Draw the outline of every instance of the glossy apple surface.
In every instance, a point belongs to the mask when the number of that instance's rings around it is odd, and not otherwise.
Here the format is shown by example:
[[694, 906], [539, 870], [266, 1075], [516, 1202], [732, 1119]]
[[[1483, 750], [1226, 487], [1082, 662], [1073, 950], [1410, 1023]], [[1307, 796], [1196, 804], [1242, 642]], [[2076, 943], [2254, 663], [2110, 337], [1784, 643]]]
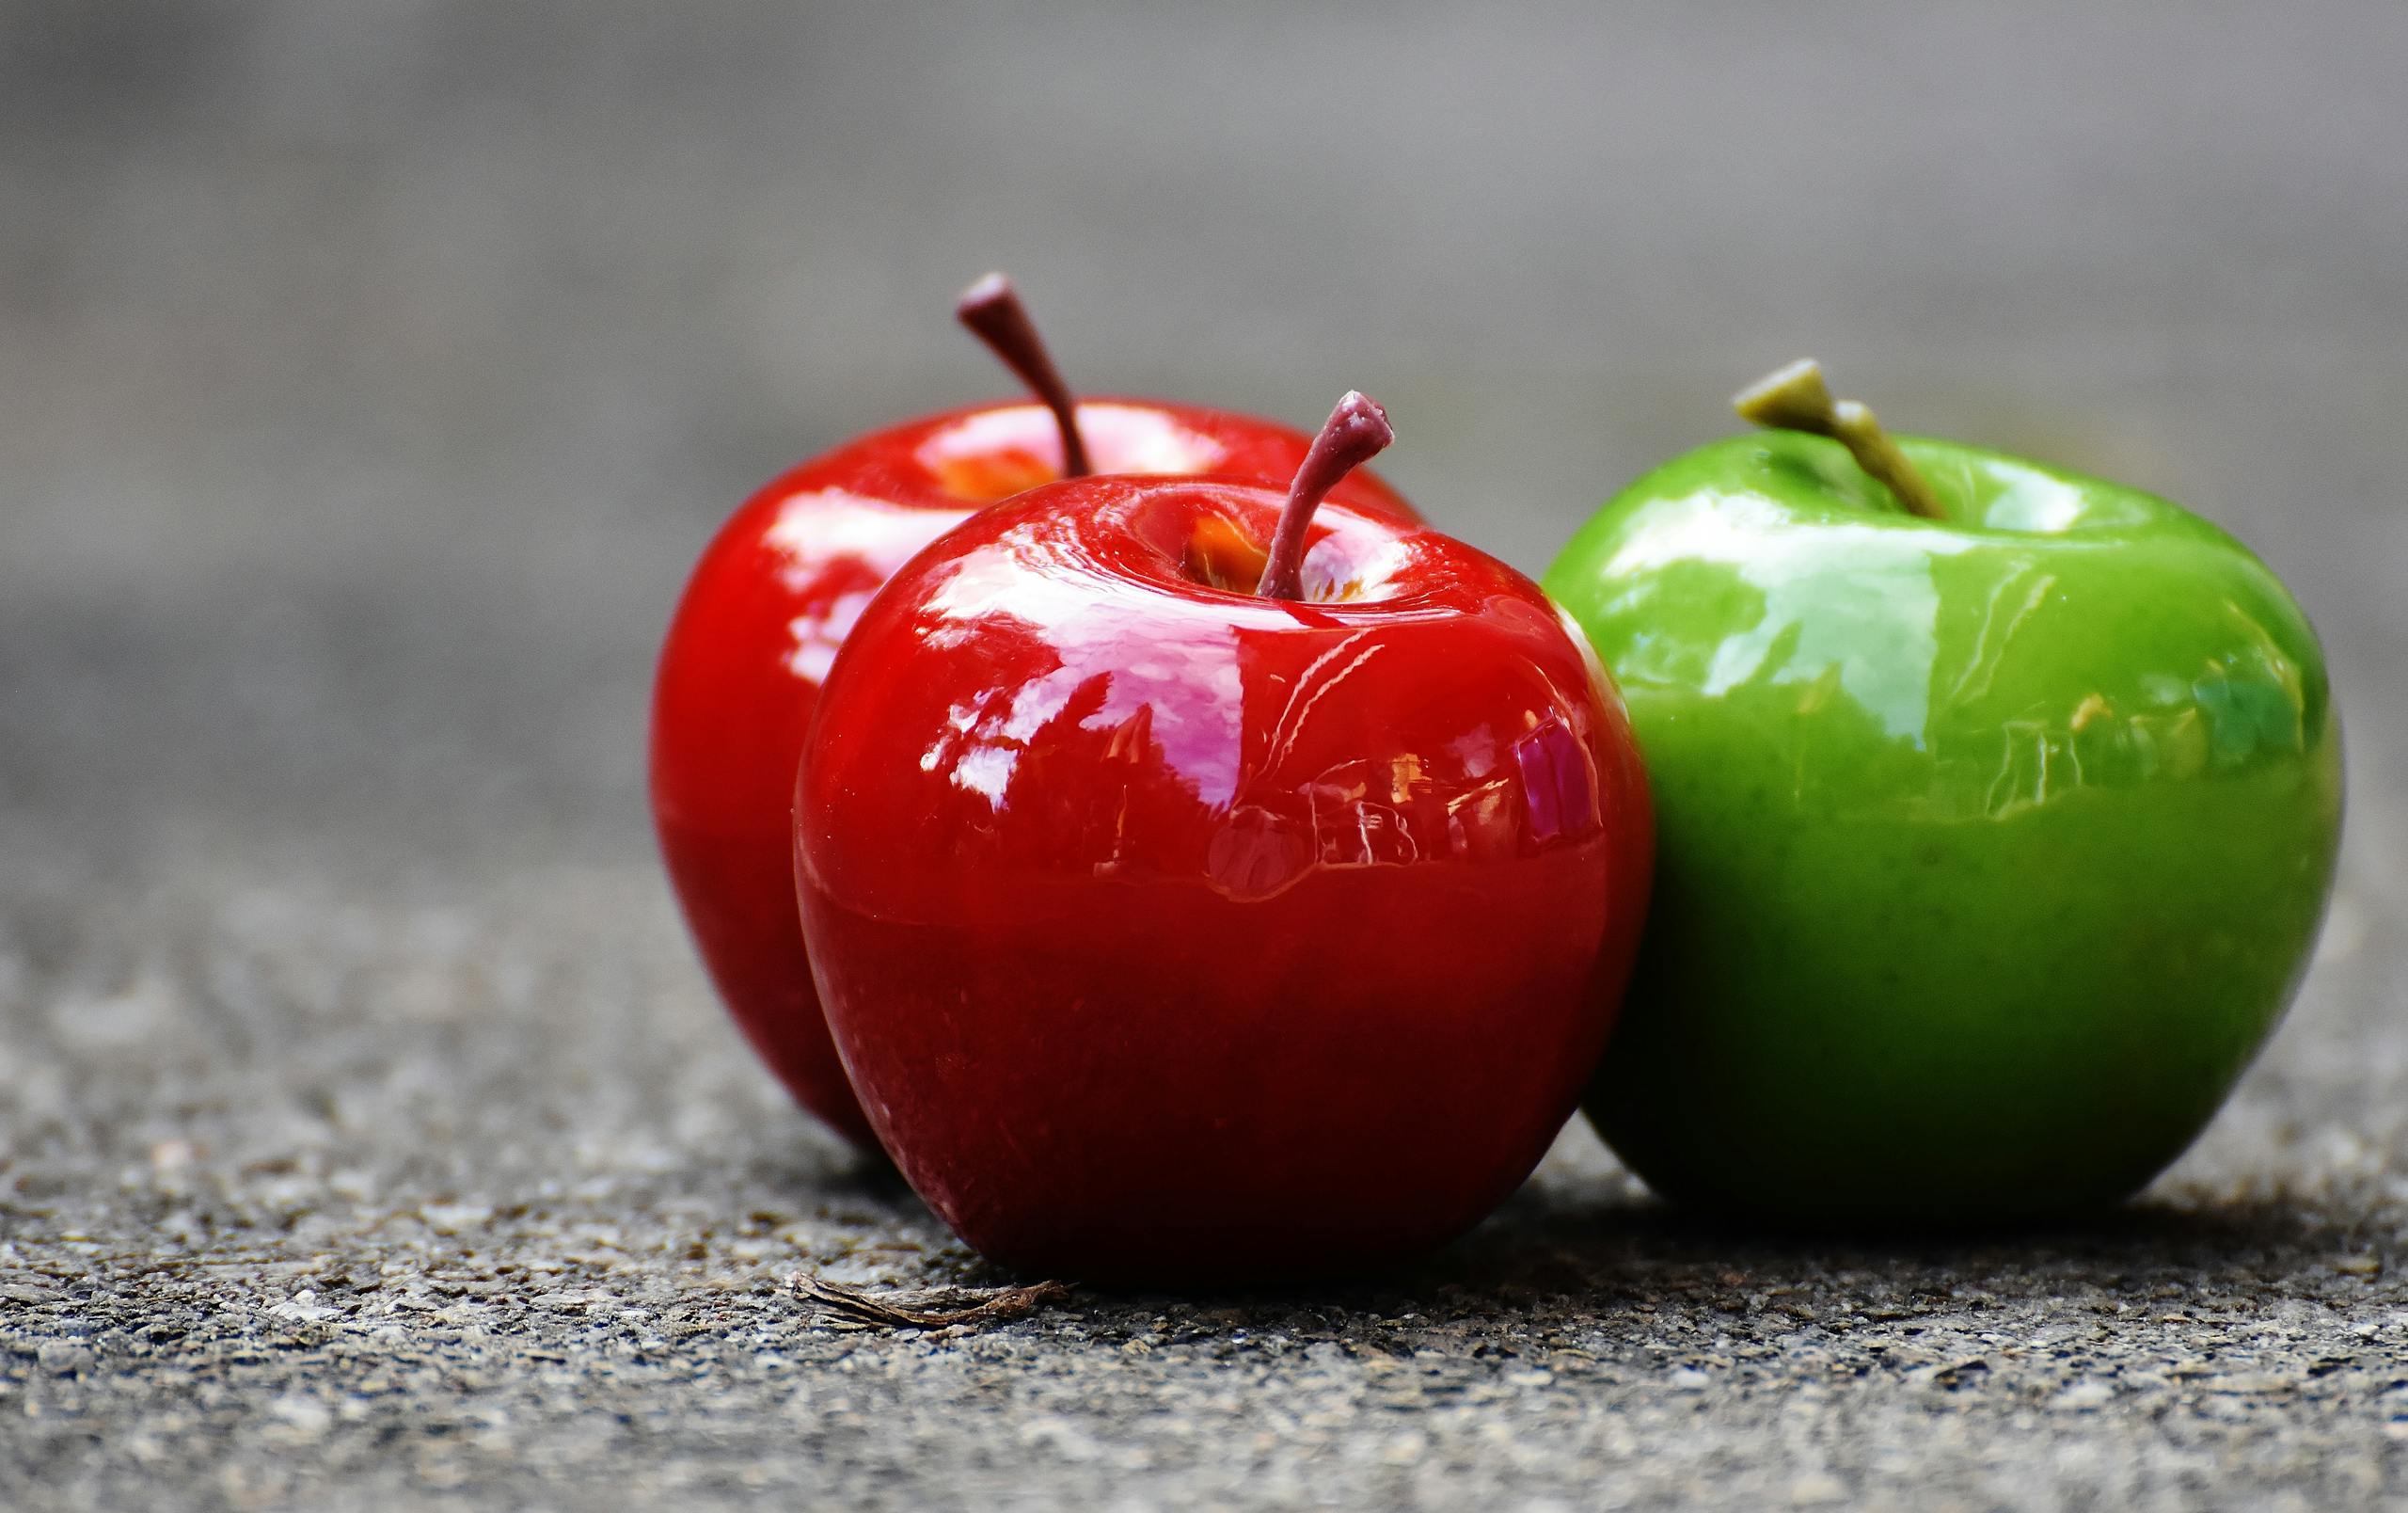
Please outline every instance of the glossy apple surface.
[[2267, 568], [2227, 534], [2157, 497], [1963, 445], [1904, 440], [1944, 511], [1940, 521], [1908, 517], [1829, 439], [1771, 432], [1709, 444], [1639, 480], [1576, 537], [1545, 578], [1618, 678], [1650, 772], [1660, 830], [1656, 903], [1627, 1007], [1588, 1107], [1604, 1137], [1656, 1190], [1677, 1201], [1808, 1220], [2000, 1221], [2113, 1202], [2145, 1185], [2197, 1135], [2278, 1019], [2305, 964], [2333, 875], [2342, 798], [2336, 715], [2318, 643], [2298, 606]]
[[875, 1129], [914, 1187], [971, 1245], [1022, 1272], [1123, 1282], [1236, 1282], [1343, 1271], [1401, 1260], [1469, 1228], [1526, 1175], [1569, 1114], [1604, 1043], [1644, 907], [1650, 841], [1645, 786], [1620, 709], [1584, 645], [1531, 581], [1474, 549], [1427, 530], [1332, 504], [1313, 523], [1300, 600], [1245, 592], [1283, 501], [1278, 491], [1228, 481], [1101, 479], [1052, 485], [983, 514], [914, 561], [870, 607], [830, 675], [801, 766], [796, 828], [798, 888], [827, 1018]]
[[[860, 1144], [872, 1139], [829, 1041], [814, 992], [795, 909], [790, 811], [797, 757], [820, 684], [839, 645], [874, 592], [920, 549], [976, 509], [1057, 476], [1062, 454], [1055, 421], [1041, 405], [1018, 403], [949, 412], [870, 435], [805, 463], [766, 486], [725, 524], [697, 565], [669, 630], [657, 673], [651, 729], [651, 798], [656, 825], [674, 890], [716, 986], [756, 1051], [806, 1107]], [[1225, 412], [1148, 402], [1096, 400], [1079, 405], [1080, 426], [1099, 471], [1235, 472], [1284, 479], [1296, 469], [1311, 438], [1286, 427]], [[1354, 474], [1338, 497], [1409, 520], [1413, 512], [1373, 476]]]

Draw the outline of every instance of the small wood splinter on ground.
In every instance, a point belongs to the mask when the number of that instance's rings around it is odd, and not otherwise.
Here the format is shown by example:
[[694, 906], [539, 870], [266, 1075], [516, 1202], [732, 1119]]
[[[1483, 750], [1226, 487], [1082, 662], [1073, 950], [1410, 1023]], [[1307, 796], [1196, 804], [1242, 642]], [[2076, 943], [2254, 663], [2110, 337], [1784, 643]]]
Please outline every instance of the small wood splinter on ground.
[[1024, 1286], [990, 1289], [951, 1288], [941, 1290], [946, 1306], [908, 1306], [886, 1301], [866, 1292], [806, 1274], [797, 1274], [790, 1282], [797, 1295], [861, 1325], [890, 1329], [934, 1329], [957, 1325], [996, 1323], [1020, 1318], [1044, 1306], [1067, 1299], [1072, 1289], [1069, 1284], [1054, 1280]]

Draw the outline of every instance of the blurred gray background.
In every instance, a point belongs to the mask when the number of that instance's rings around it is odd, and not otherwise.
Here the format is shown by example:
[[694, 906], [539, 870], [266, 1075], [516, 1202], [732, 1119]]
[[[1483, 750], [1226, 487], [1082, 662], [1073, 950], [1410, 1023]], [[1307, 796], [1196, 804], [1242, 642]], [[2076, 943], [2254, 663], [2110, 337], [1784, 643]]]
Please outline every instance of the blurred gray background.
[[[180, 1501], [253, 1505], [844, 1489], [850, 1499], [1240, 1503], [1328, 1494], [1386, 1503], [1932, 1500], [2030, 1506], [2400, 1493], [2385, 1364], [2408, 1340], [2389, 1268], [2408, 1225], [2408, 7], [2362, 4], [1108, 6], [349, 4], [128, 6], [0, 2], [0, 1464], [36, 1502], [104, 1506], [171, 1475]], [[2237, 1104], [2127, 1234], [1992, 1250], [1831, 1250], [1692, 1234], [1643, 1205], [1579, 1133], [1485, 1239], [1381, 1293], [1241, 1308], [1180, 1337], [1171, 1303], [1114, 1304], [958, 1345], [830, 1343], [776, 1288], [798, 1266], [898, 1282], [978, 1273], [904, 1195], [862, 1183], [752, 1066], [707, 996], [656, 872], [640, 789], [649, 660], [686, 570], [719, 519], [770, 473], [854, 432], [1009, 387], [948, 319], [951, 295], [990, 265], [1015, 273], [1075, 384], [1317, 420], [1347, 386], [1386, 401], [1402, 437], [1383, 469], [1438, 521], [1535, 572], [1580, 518], [1643, 466], [1731, 428], [1726, 395], [1774, 362], [1812, 352], [1893, 424], [2031, 453], [2164, 492], [2241, 534], [2293, 584], [2328, 642], [2348, 731], [2353, 814], [2337, 908], [2305, 1000]], [[1380, 1418], [1371, 1359], [1448, 1362], [1456, 1384]], [[2012, 1349], [2147, 1297], [2086, 1358]], [[1847, 1316], [1904, 1332], [1850, 1377], [1827, 1360]], [[1775, 1320], [1753, 1378], [1713, 1338], [1729, 1309]], [[845, 1360], [881, 1385], [828, 1395]]]

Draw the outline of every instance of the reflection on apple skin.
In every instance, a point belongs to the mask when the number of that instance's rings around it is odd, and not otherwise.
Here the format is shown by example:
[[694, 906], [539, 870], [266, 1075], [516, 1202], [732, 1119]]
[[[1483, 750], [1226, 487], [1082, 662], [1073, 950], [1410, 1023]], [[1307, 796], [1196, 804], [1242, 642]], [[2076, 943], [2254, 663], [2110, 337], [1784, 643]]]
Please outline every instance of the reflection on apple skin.
[[[1051, 869], [1255, 879], [1232, 891], [1275, 893], [1309, 868], [1466, 855], [1505, 855], [1598, 834], [1597, 775], [1562, 713], [1561, 685], [1532, 677], [1447, 699], [1427, 646], [1463, 634], [1457, 619], [1477, 612], [1511, 629], [1513, 647], [1545, 647], [1556, 629], [1543, 615], [1404, 590], [1445, 574], [1368, 518], [1332, 510], [1307, 566], [1308, 588], [1348, 584], [1350, 599], [1292, 605], [1203, 587], [1179, 576], [1173, 546], [1193, 522], [1132, 533], [1105, 508], [1094, 532], [1045, 516], [999, 530], [990, 549], [960, 553], [931, 572], [911, 636], [936, 665], [952, 657], [978, 660], [984, 670], [946, 709], [913, 764], [919, 774], [981, 799], [986, 827], [1011, 816], [1016, 843], [1043, 849], [1028, 864]], [[1108, 822], [1115, 842], [1098, 851], [1090, 817], [1060, 811], [1028, 823], [1018, 813], [1033, 805], [1080, 804], [1129, 786], [1113, 762], [1163, 787], [1169, 811], [1157, 829], [1188, 846], [1130, 841], [1130, 818], [1117, 798]], [[1429, 723], [1444, 736], [1431, 752], [1403, 745], [1402, 729], [1367, 727], [1368, 711], [1435, 700]], [[1083, 783], [1038, 775], [1076, 760], [1100, 775]], [[1124, 532], [1150, 547], [1106, 555], [1094, 545]], [[1161, 490], [1133, 486], [1131, 505], [1157, 505]], [[1481, 796], [1511, 795], [1513, 804], [1474, 803]]]
[[[832, 677], [797, 791], [798, 882], [823, 999], [869, 1116], [930, 1205], [986, 1253], [1038, 1272], [1161, 1280], [1352, 1269], [1424, 1250], [1470, 1226], [1529, 1171], [1576, 1102], [1633, 952], [1649, 874], [1645, 789], [1618, 707], [1536, 585], [1460, 544], [1324, 506], [1306, 565], [1307, 601], [1269, 600], [1190, 581], [1181, 546], [1218, 516], [1266, 540], [1282, 497], [1275, 489], [1137, 482], [1085, 487], [1076, 515], [1050, 508], [1043, 489], [990, 514], [912, 565], [872, 607]], [[989, 1152], [1006, 1139], [1026, 1167], [997, 1182]]]
[[1999, 1218], [2116, 1200], [2152, 1177], [2194, 1138], [2278, 1018], [2307, 959], [2337, 850], [2341, 785], [2336, 717], [2314, 633], [2272, 573], [2222, 533], [2154, 497], [1964, 448], [1907, 443], [1955, 513], [1944, 527], [1904, 518], [1820, 439], [1752, 435], [1693, 453], [1635, 485], [1569, 547], [1546, 581], [1583, 622], [1622, 686], [1650, 772], [1661, 833], [1656, 903], [1629, 1003], [1589, 1107], [1613, 1146], [1663, 1192], [1703, 1202], [1794, 1216]]
[[[699, 561], [666, 637], [655, 687], [650, 789], [664, 861], [703, 958], [732, 1014], [769, 1066], [805, 1107], [863, 1146], [874, 1142], [825, 1028], [793, 902], [790, 810], [795, 767], [821, 684], [851, 628], [890, 576], [925, 546], [986, 504], [1057, 475], [1061, 454], [1054, 418], [1040, 405], [1015, 403], [946, 412], [868, 435], [801, 465], [762, 489], [728, 520]], [[1211, 469], [1284, 479], [1305, 456], [1310, 438], [1285, 427], [1221, 411], [1133, 401], [1095, 400], [1080, 405], [1081, 427], [1099, 470], [1193, 473]], [[1369, 472], [1357, 472], [1335, 497], [1398, 519], [1416, 518], [1408, 506]]]

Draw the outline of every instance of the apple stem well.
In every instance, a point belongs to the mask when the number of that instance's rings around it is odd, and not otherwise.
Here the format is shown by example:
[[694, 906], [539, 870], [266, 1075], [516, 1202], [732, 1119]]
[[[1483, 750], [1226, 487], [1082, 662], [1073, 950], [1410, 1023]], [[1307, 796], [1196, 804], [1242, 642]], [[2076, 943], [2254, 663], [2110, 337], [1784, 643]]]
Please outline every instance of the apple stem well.
[[1350, 390], [1341, 398], [1313, 441], [1294, 477], [1279, 518], [1258, 589], [1260, 597], [1300, 598], [1307, 528], [1319, 504], [1346, 475], [1394, 442], [1394, 433], [1381, 406], [1360, 392]]
[[1086, 477], [1092, 470], [1077, 420], [1074, 396], [1059, 374], [1014, 287], [1004, 274], [994, 271], [978, 279], [964, 292], [957, 305], [957, 317], [1010, 369], [1054, 415], [1061, 437], [1064, 478]]
[[1842, 443], [1865, 472], [1886, 487], [1909, 513], [1932, 520], [1944, 518], [1939, 501], [1929, 485], [1879, 423], [1873, 411], [1860, 401], [1832, 399], [1818, 361], [1808, 358], [1787, 365], [1741, 391], [1732, 402], [1740, 418], [1762, 427], [1798, 431], [1830, 438]]

